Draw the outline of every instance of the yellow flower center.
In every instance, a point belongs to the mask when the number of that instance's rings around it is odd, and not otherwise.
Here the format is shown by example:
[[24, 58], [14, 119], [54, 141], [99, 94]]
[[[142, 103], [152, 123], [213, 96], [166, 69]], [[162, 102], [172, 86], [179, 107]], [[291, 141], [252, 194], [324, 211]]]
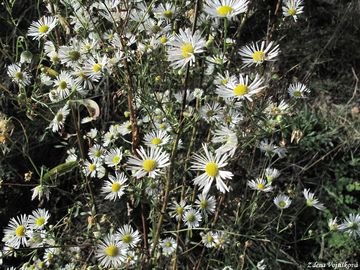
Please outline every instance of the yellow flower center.
[[210, 163], [207, 163], [205, 167], [205, 171], [210, 177], [214, 177], [218, 175], [218, 166], [217, 164], [213, 162], [208, 162]]
[[95, 158], [96, 157], [100, 157], [101, 155], [101, 151], [100, 150], [96, 150], [94, 153]]
[[168, 248], [172, 247], [172, 243], [170, 242], [166, 242], [165, 245], [165, 247], [169, 247]]
[[97, 73], [98, 72], [102, 69], [102, 65], [98, 63], [96, 63], [95, 65], [94, 63], [93, 70], [93, 71]]
[[212, 235], [207, 235], [207, 241], [209, 242], [213, 242], [213, 238]]
[[200, 208], [202, 209], [206, 209], [206, 208], [208, 205], [208, 201], [206, 200], [202, 200], [200, 203]]
[[163, 36], [160, 38], [160, 42], [163, 44], [167, 42], [168, 40], [166, 36]]
[[217, 13], [221, 16], [225, 17], [226, 16], [231, 12], [233, 11], [233, 8], [229, 6], [225, 5], [223, 6], [222, 6], [217, 9]]
[[170, 10], [166, 10], [163, 12], [163, 16], [169, 19], [171, 19], [173, 15], [173, 12]]
[[288, 14], [292, 16], [296, 15], [296, 9], [292, 8], [291, 8], [289, 9], [288, 10]]
[[22, 80], [23, 78], [24, 77], [22, 72], [16, 72], [15, 74], [15, 78], [19, 80]]
[[176, 212], [178, 215], [182, 215], [184, 211], [184, 208], [182, 207], [178, 207], [176, 208]]
[[16, 236], [21, 237], [23, 237], [25, 234], [25, 230], [26, 232], [25, 226], [21, 225], [17, 227], [15, 231]]
[[279, 204], [280, 207], [282, 208], [286, 206], [286, 202], [284, 201], [280, 201]]
[[158, 145], [162, 143], [162, 140], [159, 138], [155, 138], [151, 140], [151, 144], [156, 145]]
[[144, 160], [143, 165], [143, 169], [148, 172], [149, 172], [153, 171], [156, 167], [157, 165], [156, 161], [151, 159], [146, 159], [148, 160]]
[[224, 85], [226, 85], [227, 84], [229, 80], [225, 78], [226, 79], [221, 80], [221, 84]]
[[181, 53], [183, 58], [187, 58], [191, 57], [194, 51], [194, 48], [191, 43], [185, 43], [181, 48]]
[[236, 96], [242, 96], [248, 93], [248, 87], [246, 85], [242, 84], [238, 84], [233, 90], [233, 94]]
[[117, 156], [114, 156], [112, 160], [113, 164], [118, 164], [120, 161], [120, 156], [116, 155]]
[[159, 128], [163, 130], [167, 127], [163, 124], [160, 124], [159, 127]]
[[68, 54], [69, 58], [73, 61], [77, 61], [80, 57], [81, 56], [79, 52], [77, 51], [70, 51]]
[[63, 80], [59, 82], [59, 88], [63, 90], [67, 88], [67, 84], [66, 81]]
[[45, 218], [43, 217], [41, 217], [37, 219], [36, 220], [35, 222], [36, 226], [40, 227], [44, 225], [45, 221]]
[[114, 192], [114, 193], [119, 191], [122, 185], [120, 183], [116, 182], [114, 183], [113, 183], [111, 187], [111, 191]]
[[119, 251], [117, 246], [113, 245], [109, 245], [111, 246], [108, 246], [105, 250], [106, 255], [111, 256], [109, 257], [114, 257], [118, 255]]
[[259, 183], [258, 185], [257, 183], [257, 188], [261, 190], [263, 190], [265, 187], [265, 185], [261, 183]]
[[302, 95], [301, 91], [297, 90], [295, 91], [294, 91], [293, 95], [296, 97], [301, 97]]
[[253, 54], [253, 60], [256, 62], [263, 62], [265, 57], [265, 53], [262, 51], [255, 51]]
[[192, 213], [187, 216], [187, 221], [192, 222], [194, 222], [196, 219], [195, 215]]
[[89, 171], [92, 172], [96, 170], [96, 164], [90, 164], [88, 167]]
[[48, 25], [43, 25], [39, 27], [38, 31], [41, 33], [46, 33], [48, 31], [49, 27]]
[[62, 122], [64, 118], [63, 114], [61, 113], [57, 113], [56, 118], [57, 122]]
[[131, 242], [133, 239], [132, 235], [128, 234], [127, 234], [123, 236], [122, 240], [123, 242], [128, 244], [131, 243]]
[[307, 206], [311, 206], [309, 207], [313, 206], [313, 200], [307, 200], [306, 202]]

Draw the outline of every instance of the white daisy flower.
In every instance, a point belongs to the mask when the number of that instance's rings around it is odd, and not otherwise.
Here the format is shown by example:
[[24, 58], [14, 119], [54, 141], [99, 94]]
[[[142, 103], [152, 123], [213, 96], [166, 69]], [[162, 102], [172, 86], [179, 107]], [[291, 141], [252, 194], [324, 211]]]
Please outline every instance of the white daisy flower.
[[223, 249], [224, 249], [228, 246], [229, 238], [227, 234], [221, 231], [217, 233], [216, 236], [215, 240], [216, 244], [216, 248]]
[[206, 0], [204, 9], [210, 16], [215, 17], [219, 17], [223, 18], [225, 17], [229, 19], [241, 13], [245, 13], [247, 11], [248, 1], [244, 0]]
[[156, 18], [163, 19], [168, 21], [174, 18], [176, 11], [175, 7], [173, 4], [166, 2], [165, 4], [161, 4], [154, 9], [153, 12], [156, 17]]
[[76, 40], [72, 40], [70, 41], [71, 45], [67, 46], [61, 46], [60, 45], [58, 54], [60, 62], [65, 65], [69, 67], [78, 66], [82, 61], [84, 57], [82, 57], [81, 47], [78, 41]]
[[160, 147], [164, 146], [169, 142], [171, 137], [168, 135], [166, 131], [161, 130], [158, 130], [145, 134], [144, 139], [144, 143], [149, 147]]
[[[186, 92], [186, 102], [187, 104], [194, 100], [195, 98], [193, 91], [192, 91], [189, 89], [187, 89]], [[183, 100], [184, 92], [182, 91], [180, 91], [175, 94], [174, 95], [175, 98], [178, 103], [182, 104]]]
[[350, 213], [348, 217], [339, 225], [338, 229], [347, 233], [351, 236], [358, 237], [360, 237], [360, 215], [358, 214], [356, 214]]
[[202, 119], [209, 123], [212, 122], [220, 121], [223, 119], [222, 110], [223, 109], [221, 105], [217, 102], [212, 102], [210, 103], [206, 103], [200, 108], [199, 112]]
[[43, 247], [46, 243], [47, 242], [46, 239], [47, 234], [45, 230], [31, 230], [34, 228], [32, 228], [28, 231], [27, 235], [28, 237], [27, 242], [28, 246], [32, 248], [36, 248]]
[[278, 177], [279, 177], [280, 173], [276, 168], [272, 168], [268, 167], [269, 168], [266, 168], [265, 172], [265, 176], [267, 180], [268, 183], [270, 183], [275, 179]]
[[230, 76], [231, 78], [229, 71], [225, 71], [225, 73], [224, 74], [218, 73], [217, 74], [215, 77], [214, 84], [219, 87], [220, 86], [225, 86], [230, 80]]
[[34, 230], [42, 230], [48, 222], [50, 215], [48, 211], [44, 209], [37, 209], [36, 211], [35, 209], [29, 217], [29, 220], [28, 220], [30, 228]]
[[253, 43], [249, 45], [243, 46], [239, 51], [240, 56], [241, 56], [244, 63], [244, 67], [254, 65], [258, 66], [257, 65], [261, 64], [265, 61], [274, 61], [280, 51], [279, 49], [279, 45], [275, 45], [275, 47], [273, 42], [270, 42], [266, 47], [265, 42], [263, 40], [259, 46], [259, 43]]
[[140, 178], [146, 176], [153, 178], [165, 172], [163, 169], [169, 165], [169, 154], [165, 152], [160, 148], [150, 148], [146, 150], [142, 147], [136, 150], [140, 158], [134, 155], [129, 158], [128, 163], [128, 168], [134, 172], [135, 172], [133, 176], [139, 179]]
[[114, 148], [107, 152], [104, 159], [106, 165], [110, 167], [117, 167], [122, 159], [122, 152], [120, 148]]
[[33, 192], [32, 195], [31, 200], [33, 200], [37, 197], [39, 201], [44, 197], [48, 200], [49, 200], [50, 196], [50, 190], [48, 186], [40, 184], [40, 185], [35, 186], [31, 191]]
[[60, 99], [64, 99], [68, 97], [72, 90], [73, 89], [77, 88], [77, 86], [72, 78], [71, 74], [65, 71], [61, 71], [61, 72], [55, 80], [54, 83], [55, 88], [56, 86], [56, 90], [58, 93], [58, 97], [59, 95]]
[[28, 30], [28, 36], [32, 36], [34, 38], [32, 39], [36, 39], [40, 40], [43, 37], [45, 37], [54, 29], [57, 24], [58, 20], [54, 17], [50, 16], [46, 16], [41, 18], [37, 21], [32, 22]]
[[216, 201], [214, 196], [208, 196], [208, 194], [200, 193], [202, 194], [199, 194], [197, 199], [195, 202], [195, 204], [199, 211], [200, 211], [204, 213], [211, 214], [215, 212], [216, 205]]
[[101, 161], [104, 157], [106, 149], [102, 147], [102, 146], [98, 144], [94, 144], [93, 146], [89, 148], [88, 153], [89, 156], [91, 160], [97, 160]]
[[12, 81], [19, 85], [24, 87], [30, 84], [30, 77], [28, 73], [24, 71], [21, 70], [21, 65], [16, 63], [8, 66], [7, 71], [8, 76], [12, 79]]
[[84, 65], [84, 72], [87, 77], [91, 80], [95, 82], [97, 82], [102, 78], [105, 71], [107, 70], [107, 66], [108, 60], [106, 55], [102, 56], [104, 57], [98, 56], [94, 59], [92, 58], [87, 60]]
[[136, 252], [132, 250], [128, 250], [126, 254], [126, 258], [124, 263], [128, 266], [134, 265], [139, 259], [139, 257], [137, 253], [138, 252]]
[[102, 192], [105, 196], [106, 193], [105, 199], [115, 201], [116, 199], [120, 199], [124, 193], [125, 188], [128, 186], [126, 183], [128, 179], [127, 178], [124, 173], [121, 173], [115, 172], [115, 177], [111, 175], [108, 176], [109, 180], [104, 182], [104, 184], [102, 188]]
[[52, 132], [56, 132], [60, 130], [60, 129], [64, 127], [64, 124], [68, 115], [69, 115], [70, 111], [67, 104], [65, 104], [65, 106], [60, 109], [59, 110], [56, 114], [54, 118], [51, 122], [49, 126], [52, 130]]
[[259, 147], [262, 152], [265, 152], [265, 156], [266, 154], [269, 158], [270, 157], [274, 154], [276, 154], [281, 158], [285, 157], [287, 151], [285, 148], [274, 145], [273, 141], [269, 141], [268, 139], [265, 139], [261, 141]]
[[163, 255], [165, 256], [169, 256], [175, 251], [176, 247], [176, 241], [172, 237], [168, 237], [160, 241], [160, 245], [162, 250]]
[[285, 195], [281, 194], [277, 196], [273, 199], [274, 203], [279, 209], [285, 209], [289, 207], [291, 203], [291, 201], [289, 197]]
[[[231, 108], [230, 108], [228, 112], [224, 111], [224, 116], [226, 120], [226, 123], [229, 127], [234, 128], [235, 128], [240, 121], [244, 119], [244, 118], [241, 112], [238, 111], [238, 108]], [[235, 106], [233, 107], [235, 107], [236, 103], [240, 103], [241, 102], [236, 102], [232, 104]]]
[[271, 101], [270, 101], [268, 105], [264, 111], [266, 113], [270, 115], [277, 115], [286, 113], [289, 107], [289, 105], [283, 100], [281, 100], [280, 103], [275, 103]]
[[21, 215], [15, 218], [11, 218], [7, 228], [5, 229], [4, 230], [4, 236], [2, 240], [6, 245], [16, 249], [20, 247], [21, 246], [27, 246], [27, 236], [29, 229], [30, 231], [28, 224], [28, 217], [25, 215]]
[[308, 93], [310, 93], [310, 91], [307, 87], [307, 86], [299, 82], [291, 84], [290, 85], [288, 89], [288, 92], [291, 97], [298, 98], [305, 98]]
[[87, 160], [84, 162], [83, 169], [84, 174], [93, 178], [97, 177], [101, 179], [102, 178], [105, 176], [106, 171], [104, 167], [99, 160], [89, 161]]
[[211, 187], [213, 181], [216, 180], [216, 186], [219, 191], [223, 193], [230, 190], [229, 189], [222, 180], [231, 179], [233, 176], [232, 172], [220, 170], [222, 168], [226, 166], [227, 164], [228, 155], [218, 153], [217, 152], [215, 156], [209, 152], [207, 144], [202, 145], [205, 154], [195, 154], [192, 163], [191, 170], [204, 171], [204, 173], [198, 176], [193, 180], [195, 185], [198, 185], [203, 191], [203, 193], [208, 193]]
[[304, 189], [303, 194], [306, 200], [307, 207], [308, 206], [313, 207], [317, 208], [317, 209], [322, 211], [326, 209], [326, 208], [322, 203], [321, 204], [317, 198], [316, 200], [315, 194], [311, 192], [310, 193], [310, 189]]
[[187, 228], [194, 228], [199, 227], [202, 220], [202, 216], [201, 216], [200, 212], [194, 209], [189, 209], [185, 211], [182, 218], [183, 222], [189, 227]]
[[168, 52], [168, 59], [171, 63], [170, 66], [176, 68], [184, 68], [188, 63], [192, 64], [195, 60], [195, 54], [202, 53], [206, 43], [205, 39], [202, 38], [200, 32], [196, 31], [193, 35], [190, 29], [186, 29], [184, 32], [181, 28], [180, 33], [174, 36], [168, 43], [169, 47]]
[[227, 127], [225, 126], [220, 126], [219, 128], [215, 130], [213, 135], [212, 142], [215, 143], [220, 143], [223, 145], [222, 146], [216, 149], [216, 153], [223, 154], [228, 152], [230, 156], [234, 155], [237, 148], [238, 142], [238, 137], [236, 133]]
[[208, 231], [210, 232], [205, 233], [201, 232], [200, 235], [202, 239], [201, 241], [204, 245], [205, 247], [210, 248], [216, 247], [216, 240], [218, 236], [216, 232]]
[[337, 217], [333, 218], [330, 218], [328, 221], [328, 226], [330, 231], [337, 231], [339, 226], [338, 222]]
[[186, 201], [183, 200], [179, 202], [173, 201], [171, 206], [169, 207], [170, 211], [170, 215], [171, 217], [175, 217], [178, 222], [182, 217], [185, 211], [191, 209], [191, 207], [190, 205], [186, 205]]
[[302, 13], [303, 13], [304, 6], [303, 5], [303, 1], [301, 0], [285, 0], [283, 3], [282, 9], [283, 13], [284, 16], [287, 17], [291, 16], [294, 20], [296, 23], [297, 19], [297, 16]]
[[130, 134], [132, 132], [132, 128], [131, 121], [126, 121], [117, 127], [119, 128], [117, 129], [120, 134], [124, 136], [125, 135]]
[[216, 93], [220, 96], [226, 99], [231, 99], [231, 100], [235, 99], [239, 100], [246, 99], [252, 101], [251, 96], [259, 92], [266, 87], [262, 85], [264, 81], [260, 76], [261, 75], [256, 74], [255, 78], [250, 83], [248, 75], [239, 74], [239, 77], [231, 76], [229, 82], [225, 86], [221, 86], [217, 88]]
[[126, 224], [119, 228], [115, 236], [121, 242], [127, 247], [134, 247], [139, 243], [141, 239], [138, 230], [135, 230], [129, 225]]
[[272, 188], [271, 183], [267, 183], [264, 179], [260, 178], [255, 179], [257, 180], [252, 180], [247, 182], [247, 184], [251, 189], [260, 191], [264, 192], [268, 192], [272, 191], [273, 187]]
[[126, 257], [127, 248], [113, 235], [107, 235], [104, 240], [99, 243], [96, 253], [96, 256], [99, 261], [101, 267], [102, 266], [107, 268], [109, 267], [113, 267], [117, 268], [121, 266], [124, 261], [125, 261]]

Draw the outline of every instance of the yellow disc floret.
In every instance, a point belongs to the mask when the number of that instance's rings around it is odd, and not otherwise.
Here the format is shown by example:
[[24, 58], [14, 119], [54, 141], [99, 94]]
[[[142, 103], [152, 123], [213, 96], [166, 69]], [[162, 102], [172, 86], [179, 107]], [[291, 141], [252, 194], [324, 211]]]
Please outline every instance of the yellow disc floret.
[[288, 10], [288, 14], [292, 16], [296, 15], [296, 9], [292, 8], [291, 8], [289, 9]]
[[262, 183], [258, 183], [257, 186], [257, 187], [259, 190], [263, 190], [265, 187], [266, 186]]
[[151, 144], [156, 145], [158, 145], [162, 143], [162, 140], [161, 139], [156, 137], [157, 138], [153, 138], [151, 141]]
[[246, 85], [242, 84], [238, 84], [233, 90], [233, 94], [236, 96], [242, 96], [248, 93], [248, 87]]
[[210, 162], [208, 163], [207, 163], [205, 167], [205, 171], [210, 177], [214, 177], [218, 175], [219, 170], [218, 169], [218, 165], [214, 162]]
[[120, 183], [116, 182], [114, 182], [111, 186], [111, 191], [114, 192], [114, 193], [119, 191], [122, 185]]
[[181, 48], [181, 54], [183, 58], [187, 58], [191, 57], [194, 51], [194, 48], [191, 43], [185, 43]]
[[166, 10], [163, 12], [163, 16], [167, 18], [167, 19], [171, 19], [173, 15], [173, 12], [170, 10]]
[[39, 217], [35, 222], [36, 226], [40, 227], [44, 225], [45, 221], [45, 218], [43, 217]]
[[156, 161], [151, 159], [146, 159], [148, 160], [144, 160], [143, 164], [143, 168], [146, 172], [150, 172], [154, 170], [155, 170], [155, 169], [157, 165]]
[[113, 164], [118, 164], [119, 163], [121, 158], [119, 158], [121, 157], [117, 155], [115, 156], [114, 156], [112, 160]]
[[255, 51], [253, 54], [253, 60], [256, 62], [263, 62], [265, 58], [265, 54], [264, 51]]
[[39, 27], [38, 31], [41, 33], [45, 33], [49, 30], [49, 26], [47, 25], [43, 25]]
[[105, 250], [106, 255], [111, 256], [109, 257], [114, 257], [118, 255], [119, 251], [118, 247], [114, 245], [109, 245], [111, 246], [108, 246]]
[[92, 172], [96, 170], [96, 164], [90, 164], [88, 167], [89, 171]]
[[97, 63], [95, 64], [94, 64], [93, 69], [94, 73], [95, 71], [96, 73], [101, 71], [102, 67], [102, 65], [98, 63]]
[[15, 231], [16, 236], [21, 237], [25, 236], [25, 232], [26, 230], [25, 226], [21, 225], [17, 227]]
[[221, 16], [225, 17], [226, 16], [233, 11], [233, 8], [229, 6], [225, 5], [223, 6], [222, 6], [217, 9], [217, 13]]

